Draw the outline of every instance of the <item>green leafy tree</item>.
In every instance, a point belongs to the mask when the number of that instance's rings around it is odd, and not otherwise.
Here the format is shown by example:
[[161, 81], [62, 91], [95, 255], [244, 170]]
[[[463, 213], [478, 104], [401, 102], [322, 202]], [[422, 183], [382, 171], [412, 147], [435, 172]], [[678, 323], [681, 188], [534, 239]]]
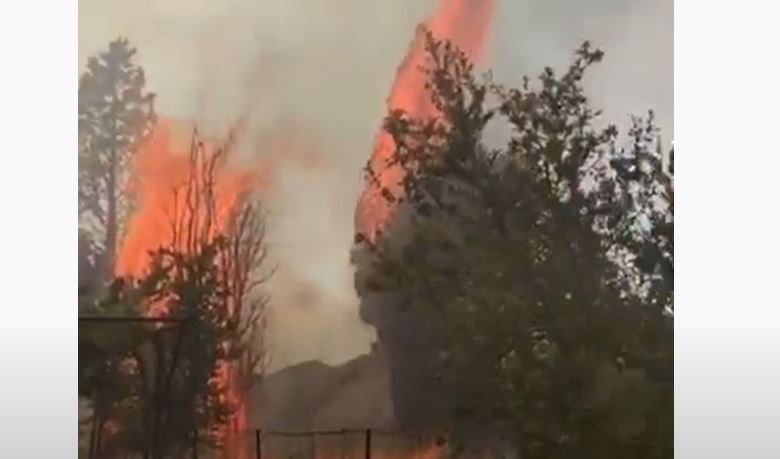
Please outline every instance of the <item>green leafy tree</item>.
[[[379, 337], [393, 347], [391, 322], [411, 310], [417, 322], [416, 350], [429, 359], [414, 377], [425, 384], [417, 388], [441, 410], [434, 422], [446, 426], [454, 447], [508, 444], [524, 458], [651, 458], [672, 456], [673, 348], [673, 218], [671, 169], [666, 168], [653, 118], [637, 119], [629, 133], [631, 147], [620, 147], [615, 126], [596, 127], [599, 112], [590, 108], [581, 83], [588, 67], [603, 57], [586, 43], [563, 76], [547, 68], [534, 86], [527, 78], [521, 88], [508, 89], [476, 75], [472, 65], [461, 51], [428, 35], [428, 73], [430, 94], [439, 116], [418, 120], [402, 112], [390, 113], [385, 126], [397, 145], [392, 161], [404, 167], [403, 196], [388, 196], [400, 204], [395, 220], [373, 246], [366, 243], [368, 254], [358, 276], [362, 295], [390, 295], [394, 300], [381, 304], [384, 319], [378, 319]], [[489, 148], [485, 139], [491, 122], [510, 129], [504, 148]]]
[[101, 273], [103, 280], [110, 276], [121, 231], [121, 222], [129, 210], [130, 200], [125, 191], [129, 159], [139, 143], [151, 130], [156, 120], [153, 105], [154, 95], [146, 91], [146, 83], [143, 69], [132, 61], [136, 52], [125, 38], [120, 38], [109, 43], [107, 50], [89, 58], [79, 81], [78, 102], [79, 180], [79, 215], [81, 263], [90, 270], [81, 270], [84, 275]]

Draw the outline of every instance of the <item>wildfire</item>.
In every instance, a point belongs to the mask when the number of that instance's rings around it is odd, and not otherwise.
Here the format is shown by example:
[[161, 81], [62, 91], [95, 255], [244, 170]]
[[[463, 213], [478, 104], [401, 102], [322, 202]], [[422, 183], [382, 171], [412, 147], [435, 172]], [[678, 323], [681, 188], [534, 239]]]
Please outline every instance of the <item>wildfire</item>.
[[[137, 277], [145, 273], [150, 264], [149, 251], [164, 247], [170, 247], [185, 252], [191, 250], [190, 243], [193, 238], [201, 235], [189, 234], [190, 228], [178, 228], [175, 220], [183, 220], [185, 214], [194, 213], [203, 218], [203, 209], [187, 209], [187, 188], [190, 183], [203, 182], [205, 162], [214, 151], [212, 146], [204, 144], [201, 149], [206, 153], [197, 157], [191, 162], [191, 147], [173, 136], [171, 123], [163, 120], [159, 122], [153, 134], [134, 156], [133, 177], [128, 187], [134, 197], [135, 209], [127, 224], [127, 229], [118, 252], [115, 268], [115, 275]], [[208, 239], [223, 231], [230, 215], [241, 195], [260, 183], [258, 175], [238, 168], [231, 169], [221, 163], [215, 171], [214, 196], [217, 204], [208, 233], [204, 237]], [[199, 221], [193, 227], [202, 229], [205, 222]], [[207, 205], [203, 201], [200, 206]]]
[[[193, 146], [173, 138], [170, 122], [160, 121], [154, 133], [134, 157], [132, 181], [129, 186], [134, 198], [134, 208], [117, 254], [114, 271], [117, 276], [141, 277], [146, 273], [150, 265], [149, 252], [162, 247], [173, 248], [186, 253], [198, 248], [191, 242], [199, 237], [210, 239], [225, 229], [232, 212], [246, 192], [262, 187], [266, 178], [256, 172], [264, 168], [247, 169], [231, 168], [222, 160], [214, 171], [213, 193], [215, 209], [192, 209], [192, 202], [187, 195], [188, 185], [206, 180], [206, 161], [215, 150], [210, 144], [201, 147], [207, 153], [193, 161]], [[424, 24], [436, 38], [450, 40], [475, 61], [480, 58], [494, 7], [494, 0], [441, 0], [437, 11]], [[384, 186], [397, 195], [403, 172], [400, 168], [386, 165], [394, 150], [393, 140], [383, 130], [377, 136], [370, 162], [372, 169], [378, 172], [378, 183], [372, 182], [367, 185], [359, 201], [356, 217], [356, 229], [373, 240], [394, 209], [379, 194]], [[388, 110], [403, 110], [415, 117], [436, 116], [425, 90], [425, 77], [418, 69], [425, 62], [424, 37], [418, 31], [405, 58], [399, 67], [391, 92], [386, 102]], [[247, 418], [242, 393], [233, 382], [235, 369], [227, 367], [218, 372], [229, 388], [225, 396], [236, 402], [238, 409], [231, 429], [237, 433], [246, 430]], [[196, 219], [193, 225], [178, 225], [179, 217], [188, 212], [201, 212], [209, 214], [209, 223]], [[423, 459], [439, 457], [439, 448], [420, 448], [412, 457]], [[237, 441], [228, 441], [224, 456], [230, 459], [242, 457]], [[393, 455], [380, 455], [376, 457], [393, 459]], [[149, 314], [166, 312], [149, 310]]]
[[[146, 141], [134, 157], [132, 180], [126, 185], [134, 198], [135, 209], [127, 224], [127, 229], [118, 252], [115, 268], [115, 276], [139, 278], [148, 272], [151, 260], [149, 253], [160, 248], [174, 249], [181, 253], [196, 253], [204, 244], [225, 231], [242, 195], [264, 184], [264, 178], [255, 171], [230, 167], [224, 156], [229, 147], [218, 149], [192, 135], [187, 143], [173, 136], [171, 122], [160, 121], [150, 139]], [[247, 427], [247, 416], [243, 393], [238, 384], [239, 369], [226, 362], [219, 362], [215, 376], [220, 387], [225, 387], [225, 399], [236, 409], [227, 432], [223, 432], [226, 440], [224, 455], [230, 459], [243, 457], [237, 438]], [[159, 304], [149, 304], [146, 313], [155, 316], [167, 314], [165, 307]]]
[[[384, 187], [394, 196], [398, 196], [403, 175], [403, 168], [389, 164], [395, 148], [392, 137], [383, 130], [377, 136], [369, 165], [375, 176], [367, 179], [367, 185], [359, 201], [356, 216], [356, 229], [373, 242], [393, 211], [393, 205], [381, 196]], [[438, 40], [449, 40], [475, 61], [480, 59], [496, 0], [441, 0], [437, 12], [423, 24]], [[430, 101], [425, 86], [425, 75], [418, 70], [425, 62], [424, 36], [419, 28], [407, 54], [399, 67], [389, 96], [386, 102], [388, 111], [401, 110], [416, 118], [425, 118], [435, 116], [436, 112]]]

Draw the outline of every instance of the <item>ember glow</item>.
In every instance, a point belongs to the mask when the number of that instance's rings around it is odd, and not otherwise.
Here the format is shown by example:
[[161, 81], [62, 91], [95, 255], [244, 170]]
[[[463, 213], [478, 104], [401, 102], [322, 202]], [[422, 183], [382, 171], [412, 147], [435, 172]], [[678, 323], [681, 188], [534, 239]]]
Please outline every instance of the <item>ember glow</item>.
[[[441, 0], [437, 12], [423, 24], [436, 39], [450, 41], [457, 46], [473, 61], [477, 61], [481, 58], [484, 45], [489, 28], [495, 4], [495, 0]], [[388, 164], [392, 157], [395, 146], [391, 136], [382, 130], [377, 136], [369, 165], [375, 176], [367, 178], [367, 185], [360, 199], [356, 214], [356, 229], [373, 243], [393, 211], [393, 206], [381, 196], [382, 189], [386, 189], [394, 196], [398, 196], [403, 173], [400, 167]], [[387, 102], [388, 113], [395, 110], [402, 110], [411, 116], [417, 118], [425, 118], [437, 115], [425, 87], [426, 76], [419, 69], [425, 62], [426, 55], [424, 34], [418, 29], [406, 57], [400, 65]]]

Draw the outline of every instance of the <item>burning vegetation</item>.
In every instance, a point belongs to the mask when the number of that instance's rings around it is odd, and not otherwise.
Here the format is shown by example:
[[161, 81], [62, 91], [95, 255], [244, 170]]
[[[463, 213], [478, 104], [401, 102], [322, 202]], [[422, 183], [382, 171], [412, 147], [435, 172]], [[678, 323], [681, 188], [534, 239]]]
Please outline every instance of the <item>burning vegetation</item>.
[[[234, 459], [250, 457], [401, 457], [666, 458], [672, 455], [673, 347], [673, 154], [664, 150], [652, 116], [635, 118], [624, 147], [615, 126], [598, 127], [598, 111], [590, 107], [582, 85], [587, 69], [603, 57], [586, 42], [562, 76], [546, 68], [535, 86], [527, 78], [521, 88], [506, 88], [474, 70], [483, 57], [495, 7], [494, 0], [441, 0], [435, 13], [418, 27], [386, 101], [387, 115], [365, 166], [365, 186], [356, 201], [353, 260], [361, 319], [376, 328], [378, 341], [375, 351], [338, 367], [305, 364], [266, 376], [268, 296], [262, 287], [273, 271], [267, 260], [266, 219], [261, 200], [270, 187], [271, 168], [284, 167], [284, 151], [274, 151], [265, 162], [237, 164], [233, 157], [238, 132], [230, 132], [222, 143], [206, 140], [195, 130], [187, 137], [177, 136], [170, 121], [157, 117], [141, 68], [131, 62], [135, 52], [124, 39], [112, 42], [108, 51], [90, 60], [79, 87], [79, 268], [81, 328], [79, 393], [88, 403], [84, 456], [91, 458], [141, 457], [155, 459], [207, 456]], [[320, 429], [339, 392], [333, 387], [359, 381], [341, 404], [355, 403], [359, 393], [375, 394], [365, 382], [368, 373], [386, 375], [390, 410], [378, 410], [392, 436], [372, 425], [333, 425], [328, 433], [295, 433], [280, 419], [294, 411], [289, 425]], [[360, 403], [381, 405], [383, 401], [363, 398]], [[282, 392], [289, 405], [274, 404]]]
[[94, 403], [92, 454], [101, 457], [132, 450], [156, 459], [182, 453], [196, 441], [222, 448], [227, 457], [241, 457], [237, 434], [247, 429], [244, 396], [248, 382], [262, 369], [265, 299], [256, 289], [262, 284], [265, 256], [263, 212], [254, 195], [259, 183], [253, 172], [231, 167], [229, 156], [232, 139], [219, 146], [208, 145], [194, 132], [187, 151], [176, 151], [167, 123], [160, 123], [133, 156], [131, 191], [136, 205], [119, 249], [115, 268], [116, 276], [105, 297], [93, 307], [95, 313], [110, 314], [127, 320], [108, 334], [125, 334], [126, 341], [106, 343], [110, 336], [89, 335], [92, 348], [112, 345], [110, 362], [96, 360], [84, 382]]
[[[429, 85], [425, 74], [421, 71], [427, 59], [426, 44], [426, 31], [439, 40], [448, 40], [461, 49], [475, 62], [481, 58], [495, 4], [493, 0], [478, 1], [456, 0], [440, 2], [438, 11], [423, 24], [418, 27], [407, 54], [400, 65], [387, 102], [388, 113], [402, 111], [412, 117], [425, 118], [436, 117], [438, 113], [427, 89]], [[377, 135], [374, 148], [366, 168], [367, 183], [356, 209], [356, 231], [373, 242], [382, 228], [391, 217], [395, 202], [393, 196], [399, 194], [404, 171], [393, 159], [395, 146], [393, 137], [383, 127]]]

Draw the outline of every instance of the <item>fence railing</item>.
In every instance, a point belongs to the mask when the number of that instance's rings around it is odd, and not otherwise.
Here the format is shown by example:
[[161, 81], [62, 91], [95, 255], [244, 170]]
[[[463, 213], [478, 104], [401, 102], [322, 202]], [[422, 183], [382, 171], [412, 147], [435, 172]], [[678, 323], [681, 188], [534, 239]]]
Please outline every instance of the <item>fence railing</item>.
[[[329, 430], [289, 431], [258, 428], [240, 434], [240, 448], [249, 459], [377, 459], [403, 459], [416, 457], [416, 453], [429, 448], [436, 444], [441, 445], [444, 440], [428, 434], [413, 434], [376, 428], [349, 428]], [[180, 330], [180, 326], [192, 321], [188, 318], [176, 318], [81, 316], [78, 321], [82, 325], [124, 324], [131, 326], [147, 326], [155, 323], [160, 327], [153, 329], [158, 333]], [[199, 442], [197, 432], [192, 437], [188, 455], [179, 459], [202, 459], [223, 458], [219, 451], [215, 451]], [[88, 459], [97, 459], [101, 458], [100, 435], [93, 432], [84, 432], [88, 437], [84, 453], [80, 452], [78, 457]]]
[[[266, 459], [313, 458], [337, 459], [344, 458], [357, 459], [361, 458], [370, 459], [382, 456], [403, 458], [412, 457], [420, 451], [443, 443], [443, 439], [431, 435], [415, 434], [372, 428], [357, 429], [319, 430], [297, 432], [257, 429], [252, 432], [254, 437], [253, 448], [253, 459]], [[274, 444], [275, 439], [284, 440]]]
[[[428, 459], [437, 456], [431, 452], [442, 447], [444, 443], [443, 438], [427, 434], [414, 434], [371, 428], [359, 429], [347, 429], [298, 431], [287, 431], [256, 429], [244, 432], [239, 440], [242, 444], [239, 448], [242, 452], [241, 458], [246, 459], [405, 459], [421, 457]], [[225, 459], [224, 451], [199, 443], [196, 438], [186, 452], [176, 459]], [[123, 453], [123, 458], [138, 459], [145, 459], [152, 456], [135, 453]], [[78, 457], [90, 458], [85, 450]], [[99, 458], [103, 456], [98, 453], [91, 457]]]

